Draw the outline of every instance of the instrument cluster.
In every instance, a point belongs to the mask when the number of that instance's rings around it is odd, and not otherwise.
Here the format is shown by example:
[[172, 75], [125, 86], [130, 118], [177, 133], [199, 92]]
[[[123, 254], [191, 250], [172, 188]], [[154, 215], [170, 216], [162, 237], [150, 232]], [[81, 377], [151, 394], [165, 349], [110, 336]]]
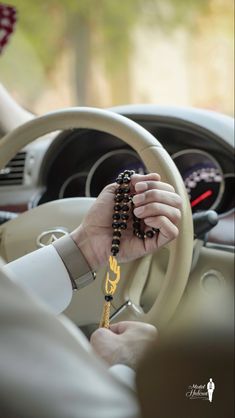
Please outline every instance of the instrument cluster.
[[222, 169], [217, 160], [208, 153], [197, 149], [187, 149], [176, 153], [172, 157], [172, 158], [179, 170], [183, 179], [190, 202], [192, 212], [201, 211], [212, 209], [217, 209], [221, 205], [225, 187], [225, 181]]
[[[188, 195], [193, 213], [199, 211], [214, 209], [220, 212], [228, 210], [234, 206], [233, 190], [234, 190], [235, 177], [233, 173], [224, 175], [222, 168], [216, 159], [210, 153], [197, 149], [185, 149], [170, 155], [181, 173]], [[59, 198], [63, 198], [79, 196], [96, 197], [107, 184], [114, 182], [118, 174], [126, 169], [134, 170], [138, 173], [143, 174], [148, 172], [140, 158], [134, 151], [127, 149], [118, 149], [106, 153], [97, 159], [88, 171], [73, 174], [65, 180], [60, 189], [59, 194]]]

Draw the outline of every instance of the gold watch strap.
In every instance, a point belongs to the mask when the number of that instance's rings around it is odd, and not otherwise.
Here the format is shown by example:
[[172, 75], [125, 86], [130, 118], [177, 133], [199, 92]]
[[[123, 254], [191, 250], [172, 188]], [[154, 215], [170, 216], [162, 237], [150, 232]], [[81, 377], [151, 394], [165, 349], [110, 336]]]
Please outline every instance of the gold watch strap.
[[63, 262], [66, 268], [70, 278], [72, 284], [73, 290], [78, 290], [86, 286], [90, 283], [93, 282], [96, 276], [95, 272], [91, 271], [89, 266], [85, 258], [80, 250], [69, 234], [57, 240], [52, 243]]

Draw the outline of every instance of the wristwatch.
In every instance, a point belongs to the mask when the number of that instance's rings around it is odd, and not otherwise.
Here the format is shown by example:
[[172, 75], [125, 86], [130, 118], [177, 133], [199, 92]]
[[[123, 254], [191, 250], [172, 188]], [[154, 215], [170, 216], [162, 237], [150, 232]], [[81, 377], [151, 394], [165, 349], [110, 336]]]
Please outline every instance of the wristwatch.
[[73, 290], [79, 290], [84, 287], [93, 282], [96, 277], [96, 272], [92, 271], [81, 251], [73, 240], [69, 234], [68, 234], [53, 242], [52, 244], [56, 250], [62, 260], [69, 275], [71, 282]]

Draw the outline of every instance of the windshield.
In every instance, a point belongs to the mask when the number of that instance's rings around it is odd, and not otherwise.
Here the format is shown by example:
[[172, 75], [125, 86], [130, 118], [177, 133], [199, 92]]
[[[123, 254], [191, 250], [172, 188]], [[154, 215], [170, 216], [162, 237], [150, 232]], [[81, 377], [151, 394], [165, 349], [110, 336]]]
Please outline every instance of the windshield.
[[143, 103], [202, 107], [233, 115], [233, 0], [98, 0], [41, 0], [37, 2], [30, 0], [17, 0], [13, 3], [17, 10], [17, 22], [14, 33], [0, 57], [0, 82], [5, 85], [16, 100], [28, 109], [39, 114], [58, 108], [80, 105], [106, 107], [122, 104]]

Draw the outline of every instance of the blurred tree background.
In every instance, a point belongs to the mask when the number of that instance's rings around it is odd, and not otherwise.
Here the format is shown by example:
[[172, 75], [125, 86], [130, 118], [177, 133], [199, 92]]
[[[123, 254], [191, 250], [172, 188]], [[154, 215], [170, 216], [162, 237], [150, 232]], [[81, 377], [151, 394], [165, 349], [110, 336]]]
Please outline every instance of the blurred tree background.
[[15, 0], [14, 4], [18, 11], [18, 23], [10, 44], [1, 58], [0, 65], [0, 79], [24, 105], [40, 113], [58, 107], [72, 105], [109, 106], [118, 104], [140, 102], [163, 104], [174, 104], [207, 107], [232, 114], [233, 108], [233, 0], [56, 0], [41, 0], [37, 2], [30, 0]]

